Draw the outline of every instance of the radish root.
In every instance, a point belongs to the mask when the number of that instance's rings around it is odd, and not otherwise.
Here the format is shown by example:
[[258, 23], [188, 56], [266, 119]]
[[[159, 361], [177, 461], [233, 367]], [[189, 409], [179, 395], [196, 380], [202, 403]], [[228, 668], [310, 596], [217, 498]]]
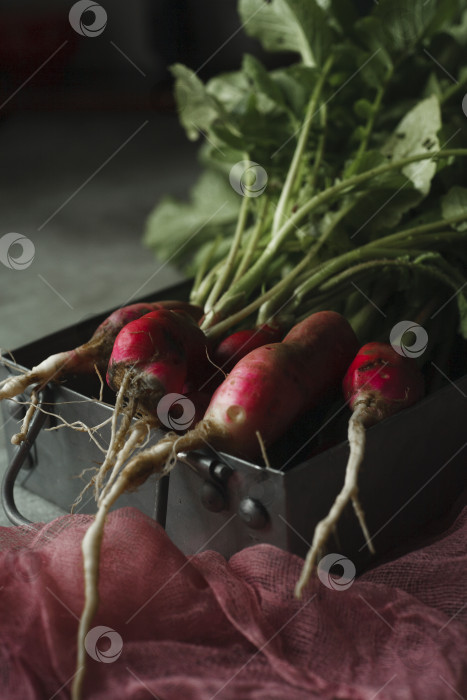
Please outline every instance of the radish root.
[[[129, 460], [135, 450], [141, 447], [145, 441], [149, 440], [149, 432], [151, 427], [148, 420], [144, 418], [138, 420], [135, 424], [130, 427], [130, 434], [128, 438], [119, 450], [116, 460], [111, 473], [104, 487], [101, 487], [101, 494], [99, 500], [108, 493], [110, 487], [113, 483], [124, 464]], [[98, 478], [101, 476], [102, 468], [98, 473]]]
[[[113, 467], [119, 451], [122, 446], [125, 437], [129, 429], [136, 410], [136, 399], [130, 398], [125, 408], [124, 403], [131, 377], [129, 372], [124, 374], [116, 399], [111, 424], [111, 436], [109, 445], [105, 459], [95, 479], [95, 498], [97, 502], [101, 490], [106, 473]], [[118, 427], [118, 421], [121, 414], [121, 422]]]
[[[86, 432], [102, 453], [107, 453], [107, 448], [103, 447], [96, 438], [93, 433], [110, 423], [111, 417], [96, 426], [90, 427], [81, 421], [68, 422], [62, 416], [51, 411], [47, 411], [43, 405], [38, 405], [37, 396], [41, 389], [35, 388], [31, 393], [31, 401], [15, 401], [19, 404], [29, 406], [28, 412], [22, 422], [21, 431], [15, 434], [11, 439], [12, 444], [19, 444], [26, 439], [32, 417], [37, 410], [60, 421], [59, 425], [44, 428], [45, 432], [57, 430], [65, 427], [80, 432]], [[66, 402], [70, 404], [76, 402]], [[62, 404], [53, 404], [57, 406]]]
[[98, 510], [93, 522], [86, 532], [82, 542], [82, 549], [84, 569], [85, 597], [85, 602], [79, 626], [78, 633], [77, 672], [73, 680], [71, 696], [72, 700], [79, 700], [82, 696], [82, 689], [86, 668], [87, 654], [84, 643], [99, 605], [99, 591], [98, 593], [100, 555], [106, 517], [111, 507], [120, 496], [136, 482], [144, 481], [153, 471], [158, 471], [161, 477], [170, 471], [174, 462], [168, 466], [174, 445], [178, 442], [176, 434], [168, 434], [164, 439], [141, 455], [134, 457], [122, 470], [112, 485], [108, 483], [98, 501]]
[[93, 433], [100, 429], [109, 423], [111, 419], [110, 418], [96, 426], [90, 427], [81, 421], [75, 421], [71, 424], [62, 417], [46, 411], [43, 412], [60, 419], [61, 423], [59, 425], [50, 427], [45, 429], [46, 432], [58, 430], [66, 427], [79, 432], [86, 432], [92, 441], [95, 443], [99, 450], [105, 454], [107, 453], [107, 449], [101, 445]]
[[260, 432], [256, 430], [256, 434], [260, 447], [263, 460], [266, 467], [269, 468], [271, 467], [269, 459], [267, 454], [266, 447]]
[[39, 365], [24, 373], [10, 378], [4, 384], [0, 390], [0, 400], [12, 398], [22, 393], [32, 384], [39, 383], [43, 386], [61, 373], [64, 368], [70, 361], [70, 354], [66, 352], [62, 352], [51, 356], [45, 360]]
[[38, 402], [38, 389], [33, 389], [31, 393], [31, 400], [27, 411], [22, 422], [20, 431], [12, 436], [11, 440], [11, 444], [15, 445], [19, 445], [26, 439], [30, 424], [35, 413], [37, 408]]
[[[78, 632], [77, 672], [72, 683], [72, 700], [80, 700], [86, 668], [86, 653], [84, 642], [98, 608], [99, 602], [99, 567], [101, 548], [106, 517], [111, 507], [124, 492], [134, 488], [144, 482], [154, 472], [161, 478], [170, 472], [177, 462], [177, 452], [195, 449], [205, 444], [209, 438], [220, 434], [209, 420], [199, 422], [196, 428], [184, 435], [169, 433], [155, 445], [132, 457], [117, 475], [116, 468], [112, 475], [113, 483], [108, 481], [98, 500], [98, 510], [93, 522], [86, 532], [82, 542], [85, 588], [85, 601]], [[133, 426], [133, 433], [126, 445], [133, 439], [135, 443], [143, 437], [143, 424]], [[119, 458], [115, 465], [123, 465], [123, 459]]]
[[[95, 477], [94, 475], [91, 479], [82, 490], [78, 496], [75, 500], [70, 509], [71, 514], [74, 514], [76, 508], [81, 502], [86, 492], [93, 486]], [[83, 470], [76, 478], [83, 478], [86, 473], [91, 471], [96, 473], [95, 474], [99, 471], [99, 467], [92, 467]]]
[[327, 516], [317, 524], [314, 533], [312, 544], [307, 554], [303, 568], [295, 588], [295, 596], [300, 599], [304, 589], [308, 583], [318, 558], [330, 535], [336, 527], [342, 513], [348, 502], [351, 500], [368, 547], [372, 554], [376, 553], [365, 521], [364, 513], [358, 497], [358, 473], [364, 455], [365, 441], [365, 434], [364, 417], [366, 413], [366, 404], [362, 401], [355, 409], [349, 421], [348, 436], [350, 447], [350, 453], [347, 465], [344, 486], [336, 498]]
[[[61, 421], [60, 425], [44, 429], [47, 431], [55, 430], [61, 427], [68, 427], [80, 431], [87, 432], [91, 438], [102, 452], [108, 451], [101, 446], [91, 433], [104, 426], [108, 421], [92, 428], [80, 421], [72, 423], [68, 422], [60, 416], [52, 412], [48, 412], [42, 407], [38, 407], [38, 394], [44, 387], [52, 377], [45, 377], [32, 389], [30, 401], [20, 402], [29, 406], [28, 410], [23, 420], [20, 431], [12, 436], [11, 443], [15, 445], [19, 445], [26, 439], [30, 424], [37, 409]], [[33, 373], [37, 370], [24, 371], [24, 374], [13, 378], [8, 377], [0, 383], [0, 387], [4, 386], [3, 390], [0, 389], [0, 400], [4, 399], [3, 391], [15, 392], [15, 387], [19, 384], [12, 384], [10, 382], [18, 380], [27, 380], [26, 388], [38, 378], [32, 379]], [[100, 389], [98, 402], [102, 402], [103, 390], [103, 381], [97, 365], [93, 365], [98, 376], [100, 383]], [[63, 362], [59, 371], [61, 371], [67, 362]], [[15, 393], [12, 394], [11, 399], [19, 394]], [[96, 399], [90, 399], [92, 402]]]

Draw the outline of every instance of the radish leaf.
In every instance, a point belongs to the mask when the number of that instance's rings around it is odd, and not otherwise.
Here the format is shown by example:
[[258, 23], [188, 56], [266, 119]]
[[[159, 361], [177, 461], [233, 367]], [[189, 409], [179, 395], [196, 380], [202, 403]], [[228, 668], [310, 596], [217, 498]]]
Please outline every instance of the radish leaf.
[[239, 9], [246, 33], [260, 39], [265, 49], [271, 51], [291, 51], [300, 53], [303, 63], [308, 66], [323, 66], [331, 46], [332, 35], [327, 22], [326, 14], [315, 0], [271, 0], [267, 3], [262, 0], [240, 0]]
[[[422, 153], [435, 153], [441, 148], [437, 135], [441, 127], [441, 113], [438, 99], [433, 95], [418, 103], [412, 110], [406, 114], [382, 149], [383, 154], [396, 160]], [[436, 171], [436, 162], [427, 160], [407, 165], [402, 171], [412, 182], [416, 189], [424, 195], [428, 194], [430, 187], [431, 181]]]
[[[455, 186], [450, 189], [448, 193], [442, 197], [441, 202], [442, 212], [443, 218], [448, 219], [463, 215], [467, 218], [467, 189], [460, 186]], [[452, 224], [453, 228], [459, 231], [463, 231], [467, 230], [467, 221], [464, 222]]]
[[436, 13], [438, 5], [447, 3], [436, 0], [411, 0], [410, 4], [403, 0], [379, 0], [375, 10], [374, 15], [379, 19], [384, 30], [384, 43], [391, 52], [405, 54], [412, 51], [425, 34]]
[[208, 130], [214, 121], [224, 115], [220, 104], [213, 96], [209, 95], [203, 83], [193, 71], [180, 64], [177, 64], [171, 67], [171, 71], [176, 79], [175, 91], [180, 121], [184, 127], [190, 140], [197, 140], [203, 132]]
[[165, 198], [151, 214], [145, 225], [144, 244], [157, 250], [158, 259], [171, 260], [185, 266], [192, 258], [193, 252], [198, 250], [202, 243], [213, 238], [220, 232], [228, 239], [229, 226], [233, 228], [238, 214], [239, 198], [222, 174], [209, 170], [203, 173], [193, 189], [190, 203], [182, 203], [170, 197]]

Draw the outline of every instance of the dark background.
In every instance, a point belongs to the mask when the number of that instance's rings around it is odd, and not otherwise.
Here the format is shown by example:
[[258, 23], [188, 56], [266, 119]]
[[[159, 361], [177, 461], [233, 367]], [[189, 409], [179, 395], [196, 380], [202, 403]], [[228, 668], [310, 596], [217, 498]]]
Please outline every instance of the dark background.
[[[157, 201], [166, 194], [184, 197], [199, 172], [196, 156], [198, 145], [188, 142], [176, 115], [168, 66], [177, 60], [191, 66], [204, 80], [216, 72], [239, 68], [242, 52], [257, 50], [257, 45], [242, 32], [234, 0], [142, 0], [102, 2], [108, 18], [104, 31], [97, 36], [82, 36], [70, 26], [68, 14], [74, 2], [58, 0], [38, 3], [34, 0], [0, 1], [0, 237], [14, 231], [31, 238], [37, 251], [33, 263], [25, 270], [11, 270], [0, 263], [0, 347], [7, 350], [128, 300], [132, 295], [154, 293], [181, 277], [171, 265], [163, 266], [140, 244], [146, 218]], [[95, 20], [90, 10], [80, 18], [87, 27]]]
[[[81, 36], [69, 25], [68, 12], [74, 3], [57, 0], [42, 3], [20, 0], [13, 4], [9, 2], [0, 2], [0, 84], [2, 96], [7, 97], [25, 80], [66, 40], [65, 45], [9, 103], [7, 112], [23, 109], [44, 109], [85, 108], [100, 109], [160, 107], [161, 92], [169, 86], [167, 67], [178, 60], [197, 70], [203, 80], [218, 71], [238, 68], [242, 52], [255, 50], [256, 42], [249, 40], [241, 29], [235, 0], [135, 0], [129, 2], [114, 0], [101, 3], [107, 13], [107, 24], [103, 33], [92, 37]], [[120, 54], [111, 41], [146, 74], [146, 79]], [[95, 17], [90, 10], [82, 15], [83, 23], [90, 25]]]

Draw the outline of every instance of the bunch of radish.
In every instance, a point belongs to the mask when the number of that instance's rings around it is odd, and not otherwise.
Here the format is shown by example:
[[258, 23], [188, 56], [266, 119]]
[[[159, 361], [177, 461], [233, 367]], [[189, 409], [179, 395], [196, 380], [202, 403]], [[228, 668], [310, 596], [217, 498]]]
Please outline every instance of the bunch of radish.
[[[85, 581], [85, 605], [80, 622], [78, 637], [78, 671], [73, 682], [73, 699], [77, 700], [81, 695], [86, 659], [84, 641], [98, 607], [99, 557], [106, 515], [122, 493], [139, 485], [154, 473], [163, 476], [175, 465], [178, 451], [192, 450], [207, 445], [253, 460], [261, 453], [260, 439], [267, 446], [282, 436], [300, 415], [318, 405], [328, 393], [337, 388], [358, 347], [356, 336], [346, 319], [334, 311], [315, 313], [292, 328], [282, 341], [257, 347], [242, 358], [214, 393], [203, 418], [193, 429], [182, 435], [169, 433], [155, 445], [140, 452], [127, 461], [118, 458], [111, 475], [99, 494], [97, 515], [84, 537], [82, 545]], [[150, 321], [155, 323], [156, 312], [124, 327], [117, 338], [109, 364], [108, 379], [113, 388], [130, 395], [130, 403], [136, 400], [150, 413], [163, 392], [182, 386], [185, 377], [180, 368], [193, 357], [199, 358], [198, 334], [187, 321], [185, 331], [174, 334], [168, 343], [163, 324], [160, 333], [161, 345], [156, 358], [151, 354], [153, 347], [147, 337], [147, 329], [140, 334], [137, 329]], [[139, 335], [143, 336], [143, 359], [137, 360], [135, 354]], [[154, 327], [153, 338], [160, 337]]]
[[[100, 551], [106, 517], [111, 507], [125, 491], [135, 489], [152, 474], [163, 476], [174, 467], [178, 453], [208, 446], [255, 461], [289, 429], [300, 416], [317, 407], [343, 384], [345, 397], [353, 411], [348, 430], [350, 453], [344, 486], [326, 518], [318, 524], [295, 593], [300, 597], [321, 552], [347, 504], [352, 501], [369, 549], [373, 548], [358, 495], [357, 479], [365, 442], [365, 428], [412, 404], [423, 395], [423, 379], [415, 363], [384, 343], [369, 343], [358, 351], [358, 341], [348, 321], [335, 311], [319, 311], [299, 322], [280, 340], [282, 329], [266, 325], [234, 333], [215, 346], [199, 326], [202, 309], [183, 302], [158, 302], [151, 304], [136, 304], [118, 310], [102, 323], [88, 342], [74, 350], [52, 356], [26, 374], [6, 380], [0, 390], [0, 398], [12, 398], [33, 383], [35, 392], [49, 381], [77, 373], [106, 372], [107, 383], [116, 393], [110, 443], [104, 460], [93, 480], [98, 512], [82, 541], [85, 587], [85, 603], [79, 627], [77, 672], [73, 681], [72, 700], [81, 699], [86, 665], [85, 639], [99, 604], [98, 588]], [[171, 393], [188, 395], [194, 403], [201, 397], [208, 408], [198, 408], [198, 419], [185, 434], [170, 432], [152, 446], [139, 451], [152, 428], [159, 425], [158, 410], [161, 399]], [[22, 438], [28, 426], [22, 425]]]
[[[112, 469], [106, 488], [110, 486], [120, 468], [147, 437], [150, 429], [158, 425], [158, 406], [163, 397], [170, 394], [182, 394], [189, 398], [194, 405], [196, 417], [201, 418], [206, 408], [213, 390], [220, 382], [216, 364], [210, 358], [210, 344], [206, 336], [196, 324], [192, 317], [182, 308], [172, 310], [162, 307], [124, 325], [116, 337], [110, 357], [106, 377], [109, 387], [117, 392], [110, 443], [104, 460], [95, 479], [95, 493], [98, 503], [106, 474]], [[270, 339], [278, 337], [279, 331], [267, 327], [235, 333], [218, 346], [216, 359], [221, 361], [229, 367], [253, 348], [261, 346]], [[139, 417], [136, 423], [131, 422], [137, 413]], [[122, 420], [117, 428], [119, 416]]]

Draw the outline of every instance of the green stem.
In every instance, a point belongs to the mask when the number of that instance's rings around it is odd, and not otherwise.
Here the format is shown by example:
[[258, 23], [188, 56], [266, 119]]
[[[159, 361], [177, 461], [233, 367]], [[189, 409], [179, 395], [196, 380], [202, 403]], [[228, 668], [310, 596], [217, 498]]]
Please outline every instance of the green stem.
[[442, 105], [450, 99], [460, 91], [464, 89], [467, 83], [467, 72], [462, 78], [462, 79], [455, 84], [450, 87], [439, 97], [439, 101], [441, 105]]
[[390, 246], [394, 243], [399, 246], [411, 248], [415, 244], [419, 247], [425, 248], [428, 247], [433, 248], [442, 247], [443, 244], [449, 244], [454, 241], [458, 241], [462, 243], [467, 243], [467, 237], [465, 233], [466, 232], [454, 231], [451, 229], [444, 231], [437, 231], [432, 233], [420, 235], [414, 235], [409, 239], [399, 238], [398, 234], [394, 234], [394, 241], [391, 240], [392, 235], [378, 240], [385, 243], [383, 244]]
[[367, 261], [374, 261], [375, 257], [386, 259], [398, 258], [402, 255], [407, 255], [407, 251], [398, 249], [378, 247], [377, 249], [369, 249], [365, 245], [336, 257], [329, 262], [320, 270], [311, 276], [294, 291], [299, 301], [305, 296], [315, 289], [322, 288], [325, 292], [327, 287], [321, 287], [328, 279], [352, 266], [358, 266]]
[[458, 280], [447, 274], [432, 266], [421, 264], [415, 261], [382, 259], [384, 260], [374, 260], [359, 264], [349, 268], [337, 275], [319, 288], [319, 291], [329, 292], [336, 286], [340, 285], [350, 278], [376, 267], [404, 267], [430, 276], [445, 285], [450, 287], [456, 291], [459, 291], [459, 285]]
[[360, 143], [359, 148], [351, 165], [347, 173], [347, 177], [353, 175], [358, 168], [362, 158], [367, 149], [370, 138], [373, 130], [376, 117], [381, 107], [382, 100], [388, 83], [392, 75], [392, 69], [388, 73], [384, 82], [377, 90], [376, 96], [373, 102], [372, 109], [363, 131], [363, 137]]
[[[318, 289], [319, 292], [328, 292], [335, 289], [337, 287], [341, 288], [343, 284], [347, 282], [351, 278], [364, 275], [376, 267], [394, 266], [405, 267], [418, 267], [415, 263], [398, 259], [376, 259], [361, 263], [360, 263], [344, 270], [322, 284]], [[398, 256], [402, 255], [404, 251], [399, 251]]]
[[195, 295], [191, 295], [190, 298], [191, 302], [198, 305], [203, 306], [208, 295], [222, 266], [224, 263], [224, 258], [212, 268], [200, 283]]
[[[284, 292], [289, 291], [289, 297], [286, 302], [282, 304], [282, 308], [293, 298], [297, 297], [301, 299], [313, 289], [320, 286], [328, 277], [354, 261], [358, 261], [362, 258], [375, 256], [375, 250], [367, 251], [361, 248], [349, 252], [335, 258], [330, 263], [321, 265], [318, 271], [307, 277], [306, 281], [297, 287], [295, 291], [291, 291], [291, 285], [296, 277], [309, 263], [313, 251], [311, 250], [293, 270], [275, 285], [259, 296], [247, 306], [223, 320], [210, 327], [208, 323], [202, 327], [206, 334], [211, 338], [221, 335], [238, 323], [244, 320], [261, 306], [271, 299], [276, 298]], [[399, 251], [395, 249], [378, 249], [377, 254], [387, 255], [391, 257], [396, 257], [402, 254], [406, 255], [406, 251]]]
[[[291, 283], [296, 280], [297, 275], [304, 269], [310, 266], [323, 244], [328, 240], [335, 228], [355, 205], [359, 198], [357, 197], [348, 205], [338, 212], [321, 236], [311, 248], [300, 263], [288, 273], [287, 277], [280, 281], [270, 290], [251, 303], [246, 308], [248, 315], [260, 308], [257, 324], [266, 323], [268, 319], [273, 318], [279, 307], [284, 309], [284, 296], [288, 294], [289, 298], [286, 304], [291, 300]], [[322, 263], [314, 267], [314, 271], [320, 270], [327, 263]], [[309, 272], [307, 272], [305, 278], [309, 279]], [[243, 316], [240, 321], [247, 317]]]
[[[437, 229], [467, 220], [467, 212], [457, 216], [446, 219], [437, 220], [437, 221], [413, 227], [370, 242], [366, 245], [370, 247], [379, 246], [383, 240], [385, 245], [394, 242], [398, 242], [404, 240], [409, 240], [412, 236], [422, 234], [433, 231], [438, 235], [451, 235], [457, 238], [467, 237], [467, 232], [452, 231], [452, 230], [443, 231], [435, 230]], [[432, 240], [431, 235], [429, 240]]]
[[[300, 273], [309, 265], [315, 254], [315, 246], [313, 246], [299, 264], [280, 281], [241, 310], [216, 324], [210, 328], [206, 326], [207, 334], [211, 337], [215, 337], [223, 333], [237, 323], [242, 321], [264, 304], [259, 321], [264, 323], [277, 312], [278, 301], [286, 294], [290, 295], [285, 303], [280, 304], [282, 309], [293, 297], [295, 304], [299, 302], [315, 288], [324, 294], [332, 288], [332, 279], [328, 280], [329, 276], [337, 273], [341, 274], [344, 281], [348, 277], [346, 269], [350, 263], [357, 262], [350, 270], [366, 270], [373, 267], [385, 264], [396, 264], [387, 260], [377, 263], [371, 259], [374, 255], [385, 256], [389, 258], [400, 257], [408, 254], [415, 255], [422, 254], [423, 250], [417, 250], [412, 247], [409, 251], [392, 247], [395, 242], [404, 243], [402, 234], [425, 233], [440, 223], [434, 222], [398, 233], [387, 236], [345, 253], [319, 265], [312, 274], [307, 273], [306, 278], [292, 292], [291, 285]], [[433, 238], [443, 236], [442, 232], [433, 234], [428, 238], [410, 242], [412, 246], [416, 243], [423, 245], [433, 243]], [[445, 234], [455, 239], [466, 237], [462, 232], [449, 231]], [[340, 277], [336, 275], [336, 283], [340, 282]], [[423, 267], [417, 263], [410, 263], [418, 267]], [[361, 262], [368, 258], [371, 263]], [[399, 261], [400, 265], [409, 263]], [[343, 267], [345, 272], [338, 273]], [[452, 217], [458, 221], [461, 217]]]
[[[295, 268], [289, 274], [288, 278], [290, 282], [294, 281], [303, 268], [309, 267], [324, 243], [328, 240], [335, 228], [355, 205], [359, 198], [356, 198], [339, 212], [336, 215], [318, 239], [312, 246], [306, 255], [305, 259]], [[270, 295], [260, 310], [258, 318], [258, 325], [265, 323], [267, 319], [273, 317], [278, 307], [283, 308], [283, 299], [285, 294], [290, 294], [290, 284], [282, 287], [282, 291], [277, 294]], [[314, 272], [322, 268], [326, 263], [324, 262], [314, 267]], [[306, 272], [306, 279], [309, 279], [309, 272]]]
[[373, 269], [387, 267], [411, 269], [422, 274], [428, 275], [445, 285], [450, 287], [456, 291], [459, 289], [458, 282], [434, 267], [411, 261], [396, 259], [376, 259], [355, 265], [337, 274], [316, 289], [316, 295], [313, 296], [311, 306], [307, 305], [307, 312], [298, 318], [297, 322], [311, 313], [315, 307], [320, 306], [323, 300], [335, 297], [342, 294], [342, 289], [348, 281], [367, 276]]
[[244, 320], [270, 299], [275, 298], [290, 289], [292, 283], [296, 277], [309, 263], [312, 251], [309, 252], [287, 275], [268, 290], [259, 296], [248, 305], [236, 313], [221, 321], [212, 326], [209, 325], [209, 321], [201, 326], [207, 336], [211, 338], [219, 336], [236, 324]]
[[310, 129], [316, 112], [316, 108], [324, 85], [325, 80], [333, 62], [333, 58], [331, 55], [327, 60], [317, 83], [316, 84], [311, 97], [300, 132], [297, 144], [278, 203], [274, 216], [272, 228], [272, 238], [274, 238], [281, 226], [283, 220], [287, 215], [287, 210], [291, 193], [294, 187], [308, 139]]
[[320, 117], [322, 132], [319, 138], [314, 160], [312, 173], [310, 179], [310, 188], [312, 192], [315, 188], [319, 169], [323, 158], [326, 139], [327, 111], [326, 103], [323, 103], [320, 108]]
[[260, 240], [267, 213], [269, 202], [268, 198], [264, 197], [263, 207], [258, 218], [254, 229], [249, 239], [243, 256], [233, 279], [234, 284], [243, 274], [250, 264], [257, 246], [259, 240]]
[[332, 199], [344, 190], [351, 189], [361, 184], [378, 176], [394, 170], [401, 169], [412, 163], [433, 158], [443, 158], [453, 156], [467, 156], [467, 149], [448, 149], [432, 154], [426, 153], [418, 154], [379, 166], [341, 181], [314, 196], [310, 201], [305, 204], [298, 210], [294, 214], [278, 233], [279, 240], [275, 240], [271, 246], [275, 250], [293, 229], [297, 227], [301, 220], [314, 209]]
[[218, 235], [216, 238], [208, 248], [198, 269], [196, 275], [191, 291], [190, 298], [193, 303], [196, 303], [195, 300], [197, 297], [198, 288], [199, 288], [207, 272], [208, 268], [221, 240]]
[[337, 213], [330, 223], [313, 246], [314, 256], [317, 254], [322, 247], [329, 239], [337, 226], [354, 207], [367, 192], [365, 189], [360, 195], [358, 195], [339, 211]]
[[223, 295], [216, 306], [216, 314], [212, 318], [222, 316], [229, 306], [230, 297], [246, 298], [262, 278], [267, 267], [277, 254], [281, 245], [288, 235], [296, 229], [304, 217], [319, 206], [331, 200], [344, 191], [354, 188], [378, 176], [394, 170], [401, 169], [412, 163], [435, 158], [444, 158], [452, 156], [467, 156], [467, 149], [447, 149], [434, 154], [424, 153], [404, 158], [396, 162], [392, 162], [376, 167], [345, 180], [339, 182], [314, 196], [294, 213], [271, 240], [264, 250], [261, 256], [245, 275], [234, 284], [227, 293]]
[[244, 196], [241, 204], [235, 232], [229, 252], [218, 277], [205, 304], [205, 312], [209, 312], [216, 302], [228, 281], [234, 268], [237, 254], [240, 247], [241, 240], [245, 227], [248, 210], [249, 198]]

